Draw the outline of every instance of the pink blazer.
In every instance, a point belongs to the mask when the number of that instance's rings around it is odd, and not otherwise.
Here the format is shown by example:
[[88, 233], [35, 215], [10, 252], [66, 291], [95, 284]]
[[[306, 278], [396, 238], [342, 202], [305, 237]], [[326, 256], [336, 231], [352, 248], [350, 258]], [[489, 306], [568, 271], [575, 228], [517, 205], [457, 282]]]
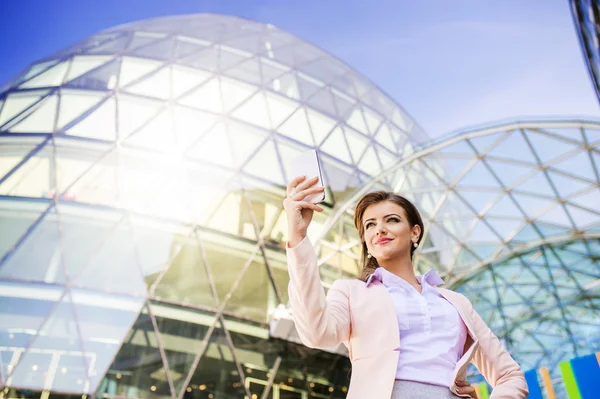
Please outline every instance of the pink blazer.
[[[401, 343], [396, 315], [391, 296], [381, 282], [375, 282], [368, 287], [360, 280], [338, 280], [333, 283], [326, 296], [320, 280], [315, 251], [307, 238], [296, 247], [287, 249], [288, 266], [290, 275], [289, 298], [297, 330], [304, 344], [312, 348], [334, 348], [343, 342], [348, 349], [352, 367], [352, 372], [347, 399], [389, 399], [393, 388]], [[474, 309], [469, 300], [461, 294], [445, 289], [438, 290], [457, 309], [468, 330], [464, 354], [455, 367], [454, 380], [466, 380], [467, 367], [470, 362], [474, 364], [493, 388], [490, 399], [525, 399], [528, 394], [524, 373]], [[456, 394], [456, 384], [449, 389]]]

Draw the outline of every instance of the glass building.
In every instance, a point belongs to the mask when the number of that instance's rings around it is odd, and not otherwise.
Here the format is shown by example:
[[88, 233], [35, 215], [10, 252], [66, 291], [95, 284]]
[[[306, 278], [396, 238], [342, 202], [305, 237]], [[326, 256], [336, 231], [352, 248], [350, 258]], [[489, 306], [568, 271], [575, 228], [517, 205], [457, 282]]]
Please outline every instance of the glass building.
[[[35, 63], [4, 87], [0, 97], [0, 385], [6, 386], [5, 396], [72, 394], [111, 397], [277, 398], [344, 397], [348, 384], [349, 360], [338, 354], [320, 352], [268, 336], [270, 315], [287, 303], [288, 274], [285, 259], [286, 223], [282, 208], [290, 158], [310, 148], [318, 148], [329, 187], [327, 211], [315, 220], [312, 236], [320, 233], [328, 218], [360, 188], [428, 138], [403, 109], [371, 83], [327, 53], [275, 27], [232, 17], [197, 15], [149, 20], [109, 29]], [[353, 250], [322, 267], [329, 277], [355, 276], [358, 254]], [[330, 247], [338, 247], [342, 236], [334, 236]]]
[[597, 96], [600, 102], [600, 46], [599, 42], [600, 34], [600, 3], [596, 0], [570, 0], [573, 18], [579, 38], [583, 53]]
[[289, 177], [288, 160], [310, 147], [318, 149], [329, 190], [325, 213], [317, 214], [309, 234], [318, 251], [321, 276], [326, 289], [337, 278], [357, 276], [360, 266], [360, 243], [352, 221], [352, 211], [360, 195], [374, 189], [394, 190], [414, 201], [423, 214], [427, 230], [416, 257], [417, 270], [438, 269], [450, 287], [465, 294], [525, 370], [546, 365], [558, 379], [557, 362], [600, 350], [600, 123], [592, 121], [531, 121], [485, 128], [432, 142], [404, 110], [378, 88], [334, 57], [272, 26], [226, 16], [196, 15], [148, 20], [109, 29], [35, 63], [3, 87], [0, 98], [0, 380], [5, 397], [92, 396], [110, 398], [344, 398], [348, 388], [350, 364], [342, 351], [316, 351], [294, 343], [293, 332], [273, 329], [273, 323], [287, 321], [286, 222], [281, 203]]

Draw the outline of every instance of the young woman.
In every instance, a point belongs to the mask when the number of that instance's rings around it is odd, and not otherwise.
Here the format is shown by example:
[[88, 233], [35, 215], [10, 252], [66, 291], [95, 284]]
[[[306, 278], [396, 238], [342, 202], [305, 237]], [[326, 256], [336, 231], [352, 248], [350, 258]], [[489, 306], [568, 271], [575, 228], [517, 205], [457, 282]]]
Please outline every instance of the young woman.
[[283, 201], [288, 220], [289, 238], [287, 245], [288, 266], [290, 275], [289, 296], [296, 327], [304, 344], [313, 348], [335, 347], [342, 342], [347, 346], [352, 364], [352, 372], [347, 399], [440, 398], [476, 397], [474, 390], [465, 380], [468, 363], [473, 362], [493, 388], [491, 399], [526, 399], [528, 391], [523, 372], [463, 295], [435, 286], [444, 283], [433, 269], [423, 275], [415, 275], [411, 257], [422, 239], [423, 224], [418, 211], [407, 199], [393, 193], [375, 192], [365, 195], [357, 205], [354, 220], [363, 244], [363, 270], [359, 279], [335, 281], [326, 296], [320, 280], [316, 254], [305, 234], [315, 211], [322, 212], [322, 207], [302, 200], [308, 195], [320, 192], [324, 189], [315, 186], [317, 179], [298, 177], [288, 185], [288, 197]]

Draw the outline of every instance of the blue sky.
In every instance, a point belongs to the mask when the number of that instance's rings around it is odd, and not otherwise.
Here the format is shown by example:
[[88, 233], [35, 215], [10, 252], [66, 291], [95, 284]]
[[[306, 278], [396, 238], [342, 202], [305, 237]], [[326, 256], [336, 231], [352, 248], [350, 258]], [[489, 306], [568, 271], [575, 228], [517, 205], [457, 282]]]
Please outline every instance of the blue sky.
[[0, 52], [3, 56], [0, 82], [5, 82], [33, 61], [94, 33], [118, 24], [159, 16], [207, 12], [236, 15], [275, 25], [323, 48], [343, 60], [377, 84], [407, 110], [432, 137], [473, 126], [484, 125], [500, 120], [545, 117], [600, 117], [600, 110], [582, 56], [567, 0], [513, 0], [493, 1], [471, 0], [373, 0], [369, 2], [349, 0], [306, 0], [300, 1], [262, 0], [20, 0], [2, 2], [0, 17]]

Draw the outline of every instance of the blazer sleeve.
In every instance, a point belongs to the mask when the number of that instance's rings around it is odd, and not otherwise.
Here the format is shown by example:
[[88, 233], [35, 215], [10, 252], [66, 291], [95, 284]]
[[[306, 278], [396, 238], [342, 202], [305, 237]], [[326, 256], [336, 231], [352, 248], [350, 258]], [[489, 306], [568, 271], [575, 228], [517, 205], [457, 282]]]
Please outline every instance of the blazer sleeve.
[[469, 302], [471, 309], [471, 319], [473, 324], [474, 332], [479, 342], [479, 346], [473, 356], [472, 361], [488, 382], [493, 388], [490, 399], [525, 399], [528, 395], [528, 389], [524, 374], [517, 362], [513, 359], [509, 353], [501, 344], [499, 340], [490, 329]]
[[287, 248], [287, 258], [290, 280], [288, 288], [289, 301], [292, 309], [292, 314], [297, 330], [302, 341], [307, 346], [313, 348], [332, 348], [349, 339], [350, 323], [349, 305], [347, 284], [342, 280], [336, 280], [326, 295], [320, 279], [316, 254], [309, 240], [306, 238], [294, 248]]

